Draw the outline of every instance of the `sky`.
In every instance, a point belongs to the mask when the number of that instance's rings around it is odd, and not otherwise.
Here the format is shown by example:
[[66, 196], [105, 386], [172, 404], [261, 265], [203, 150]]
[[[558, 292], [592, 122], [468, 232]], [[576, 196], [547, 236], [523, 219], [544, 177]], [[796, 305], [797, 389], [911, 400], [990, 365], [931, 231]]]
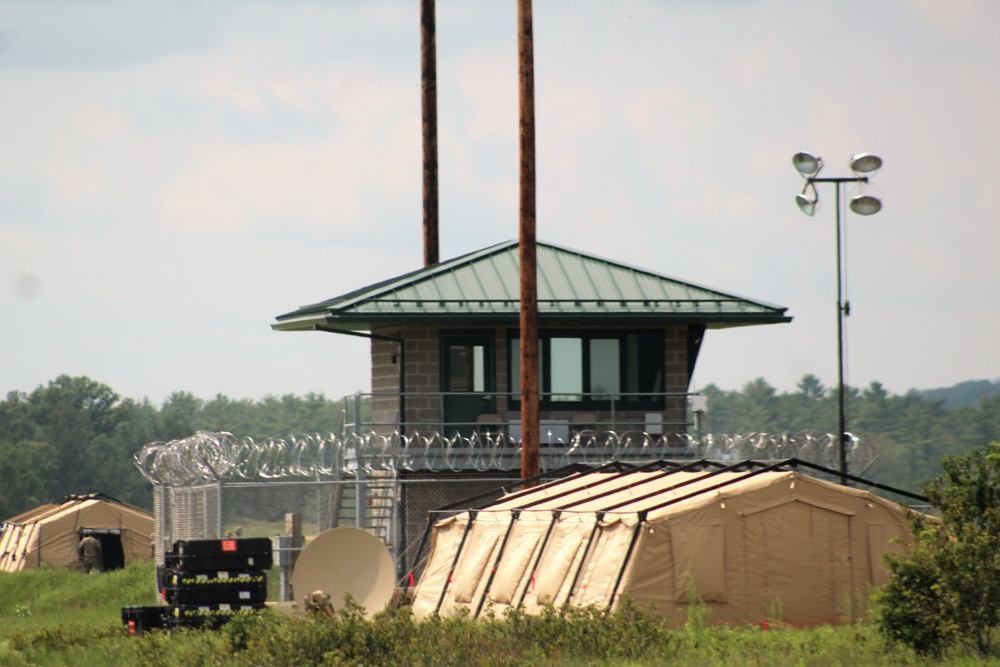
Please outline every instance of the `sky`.
[[[329, 333], [272, 331], [275, 316], [423, 266], [419, 0], [0, 1], [0, 393], [34, 390], [63, 374], [90, 377], [126, 397], [161, 403], [174, 391], [236, 399], [314, 393], [334, 398], [370, 388], [368, 341]], [[885, 163], [864, 190], [883, 200], [883, 211], [867, 218], [845, 213], [846, 375], [852, 387], [879, 381], [893, 394], [1000, 376], [1000, 189], [994, 168], [1000, 147], [1000, 4], [994, 0], [534, 0], [534, 41], [537, 151], [537, 238], [731, 293], [788, 307], [792, 323], [708, 332], [692, 385], [737, 389], [758, 377], [787, 393], [808, 373], [837, 386], [836, 198], [833, 184], [819, 184], [820, 209], [810, 219], [793, 203], [803, 184], [790, 158], [802, 149], [824, 158], [823, 177], [847, 177], [853, 154], [876, 153]], [[437, 43], [440, 186], [440, 253], [443, 260], [519, 236], [516, 1], [437, 0]]]

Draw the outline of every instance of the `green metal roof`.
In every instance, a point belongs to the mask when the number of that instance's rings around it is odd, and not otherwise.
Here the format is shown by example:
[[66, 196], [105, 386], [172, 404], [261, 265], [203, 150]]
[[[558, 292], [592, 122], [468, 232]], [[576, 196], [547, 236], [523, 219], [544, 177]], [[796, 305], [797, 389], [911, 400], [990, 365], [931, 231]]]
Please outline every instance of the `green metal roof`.
[[[711, 328], [789, 322], [787, 308], [718, 291], [551, 244], [537, 242], [537, 292], [540, 324], [637, 324], [699, 323]], [[518, 241], [508, 241], [394, 278], [278, 316], [272, 328], [282, 331], [305, 330], [364, 331], [380, 326], [413, 323], [514, 323], [518, 322], [520, 285]]]

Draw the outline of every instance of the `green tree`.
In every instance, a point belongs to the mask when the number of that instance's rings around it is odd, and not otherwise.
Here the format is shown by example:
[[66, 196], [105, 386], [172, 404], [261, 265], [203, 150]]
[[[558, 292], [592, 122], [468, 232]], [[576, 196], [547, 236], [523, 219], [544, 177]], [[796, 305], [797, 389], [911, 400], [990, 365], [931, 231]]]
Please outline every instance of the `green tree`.
[[252, 429], [254, 408], [253, 402], [247, 399], [241, 400], [232, 400], [218, 393], [215, 398], [203, 404], [196, 422], [199, 430], [206, 430], [215, 432], [226, 431], [239, 435], [250, 433]]
[[878, 623], [882, 632], [891, 639], [908, 644], [921, 653], [938, 654], [956, 642], [966, 643], [984, 656], [990, 653], [992, 632], [1000, 625], [1000, 442], [993, 442], [985, 448], [960, 455], [946, 456], [942, 461], [943, 473], [924, 486], [924, 492], [941, 514], [941, 521], [934, 521], [915, 514], [913, 521], [914, 547], [909, 553], [888, 555], [886, 563], [893, 576], [876, 598]]
[[13, 429], [14, 442], [32, 441], [48, 443], [55, 451], [59, 463], [52, 471], [53, 491], [60, 495], [93, 491], [90, 481], [95, 471], [95, 462], [101, 457], [94, 449], [94, 439], [113, 432], [122, 416], [118, 408], [119, 396], [108, 387], [85, 377], [72, 377], [64, 375], [24, 397], [18, 397], [6, 411], [16, 425]]
[[14, 392], [0, 406], [0, 490], [0, 509], [6, 515], [19, 513], [42, 502], [49, 502], [65, 495], [76, 493], [100, 492], [115, 495], [131, 486], [133, 494], [126, 499], [135, 502], [149, 496], [147, 488], [139, 495], [141, 476], [132, 464], [132, 453], [139, 446], [135, 440], [123, 440], [122, 431], [133, 416], [132, 401], [121, 402], [118, 395], [105, 385], [87, 378], [63, 375], [30, 393]]
[[743, 405], [741, 411], [745, 418], [756, 424], [759, 431], [767, 431], [780, 430], [778, 411], [778, 402], [775, 388], [770, 385], [762, 378], [758, 378], [743, 387]]
[[199, 428], [199, 421], [205, 402], [188, 392], [173, 392], [165, 400], [160, 411], [160, 439], [167, 440], [174, 440], [187, 437], [195, 433]]
[[[322, 394], [269, 396], [258, 402], [246, 399], [232, 400], [220, 394], [206, 402], [188, 392], [173, 392], [158, 409], [147, 400], [122, 399], [108, 387], [89, 378], [64, 375], [30, 392], [10, 392], [0, 404], [0, 518], [5, 518], [71, 493], [101, 492], [143, 507], [151, 506], [150, 486], [134, 466], [134, 455], [150, 442], [187, 438], [200, 430], [232, 432], [238, 438], [264, 439], [339, 432], [343, 416], [343, 403], [326, 399]], [[370, 401], [362, 400], [362, 414], [370, 413]]]
[[55, 500], [50, 482], [59, 460], [53, 447], [43, 442], [22, 441], [16, 444], [0, 442], [0, 499], [0, 518], [9, 518], [25, 510]]
[[[865, 476], [896, 487], [915, 491], [941, 471], [940, 460], [943, 455], [960, 453], [1000, 438], [1000, 396], [993, 394], [981, 396], [978, 404], [965, 404], [953, 409], [946, 408], [941, 400], [930, 398], [919, 392], [911, 391], [903, 395], [893, 395], [880, 383], [874, 382], [863, 390], [847, 388], [847, 429], [873, 447], [877, 457], [874, 465], [865, 472]], [[811, 430], [833, 433], [837, 430], [837, 391], [823, 386], [816, 376], [806, 374], [798, 384], [795, 392], [778, 394], [762, 379], [746, 384], [740, 391], [723, 390], [713, 384], [702, 389], [708, 400], [708, 413], [702, 424], [702, 432], [721, 435], [760, 432], [789, 432]]]
[[151, 487], [134, 465], [134, 455], [145, 445], [159, 439], [158, 428], [159, 414], [155, 406], [146, 399], [140, 402], [125, 398], [118, 408], [120, 418], [113, 432], [95, 438], [93, 449], [100, 460], [93, 477], [95, 488], [121, 500], [146, 508], [151, 508]]

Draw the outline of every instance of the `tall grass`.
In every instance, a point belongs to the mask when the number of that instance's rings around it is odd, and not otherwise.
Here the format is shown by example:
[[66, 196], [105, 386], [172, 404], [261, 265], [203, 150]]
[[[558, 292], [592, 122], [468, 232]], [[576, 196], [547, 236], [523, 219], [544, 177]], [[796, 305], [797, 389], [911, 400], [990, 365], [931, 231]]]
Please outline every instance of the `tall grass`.
[[155, 565], [150, 561], [131, 565], [127, 568], [99, 574], [84, 574], [63, 569], [46, 569], [0, 574], [0, 640], [14, 632], [32, 631], [60, 626], [66, 629], [92, 629], [113, 624], [121, 625], [121, 606], [155, 604]]
[[979, 665], [980, 659], [957, 651], [940, 662], [920, 659], [907, 649], [887, 645], [873, 627], [867, 623], [804, 630], [774, 629], [766, 631], [757, 626], [712, 626], [704, 608], [694, 604], [688, 618], [666, 620], [626, 604], [611, 616], [594, 609], [549, 610], [537, 616], [515, 613], [499, 618], [440, 618], [419, 622], [406, 609], [388, 610], [368, 621], [358, 608], [350, 605], [333, 617], [286, 618], [269, 612], [235, 619], [218, 630], [151, 631], [140, 637], [129, 637], [121, 630], [120, 607], [153, 603], [153, 566], [146, 564], [119, 572], [90, 576], [58, 571], [31, 572], [0, 576], [0, 667], [146, 665], [157, 667], [192, 667], [196, 665], [294, 667], [315, 665], [514, 666], [533, 665], [636, 667], [659, 665], [731, 665], [735, 667], [795, 665], [823, 667], [879, 665]]

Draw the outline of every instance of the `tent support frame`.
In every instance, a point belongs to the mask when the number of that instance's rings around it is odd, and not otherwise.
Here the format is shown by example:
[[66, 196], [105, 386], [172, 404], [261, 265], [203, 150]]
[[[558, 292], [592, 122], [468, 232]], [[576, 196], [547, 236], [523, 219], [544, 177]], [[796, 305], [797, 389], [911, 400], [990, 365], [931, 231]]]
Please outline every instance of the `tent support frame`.
[[513, 510], [511, 520], [508, 524], [505, 534], [495, 559], [482, 594], [480, 598], [473, 618], [478, 618], [491, 587], [496, 574], [497, 569], [504, 553], [513, 529], [521, 514], [521, 510]]
[[[675, 472], [693, 470], [706, 464], [718, 466], [716, 470], [707, 473], [703, 476], [690, 479], [679, 483], [671, 487], [672, 491], [694, 483], [699, 482], [724, 472], [730, 472], [755, 465], [762, 465], [749, 461], [745, 461], [737, 463], [731, 466], [722, 466], [716, 463], [700, 461], [689, 464], [668, 472], [664, 472], [664, 476], [671, 474]], [[625, 502], [633, 502], [637, 500], [644, 500], [650, 498], [654, 498], [659, 494], [658, 490], [632, 498]], [[620, 503], [606, 508], [607, 511], [613, 511], [626, 503]]]
[[606, 514], [603, 510], [597, 513], [594, 526], [588, 539], [588, 541], [581, 558], [580, 563], [575, 574], [568, 592], [566, 600], [564, 604], [563, 611], [568, 606], [574, 594], [581, 575], [584, 568], [587, 563], [588, 556], [597, 534], [600, 528], [600, 524]]
[[424, 553], [424, 549], [431, 534], [434, 525], [433, 516], [433, 511], [429, 511], [428, 514], [427, 524], [421, 538], [417, 552], [413, 555], [413, 562], [411, 562], [409, 570], [409, 576], [412, 581], [414, 573], [419, 563], [420, 555]]
[[646, 521], [647, 513], [644, 511], [637, 514], [637, 522], [629, 546], [627, 550], [610, 596], [607, 611], [612, 612], [616, 596], [627, 569], [642, 530]]
[[438, 614], [446, 596], [449, 584], [452, 580], [459, 559], [471, 529], [475, 522], [476, 516], [476, 511], [469, 509], [469, 522], [467, 523], [447, 577], [442, 587], [442, 591], [435, 609], [435, 614]]
[[528, 591], [533, 583], [539, 566], [557, 522], [561, 515], [561, 510], [553, 510], [552, 519], [547, 529], [531, 571], [531, 576], [527, 584], [523, 589], [516, 608], [521, 608]]

